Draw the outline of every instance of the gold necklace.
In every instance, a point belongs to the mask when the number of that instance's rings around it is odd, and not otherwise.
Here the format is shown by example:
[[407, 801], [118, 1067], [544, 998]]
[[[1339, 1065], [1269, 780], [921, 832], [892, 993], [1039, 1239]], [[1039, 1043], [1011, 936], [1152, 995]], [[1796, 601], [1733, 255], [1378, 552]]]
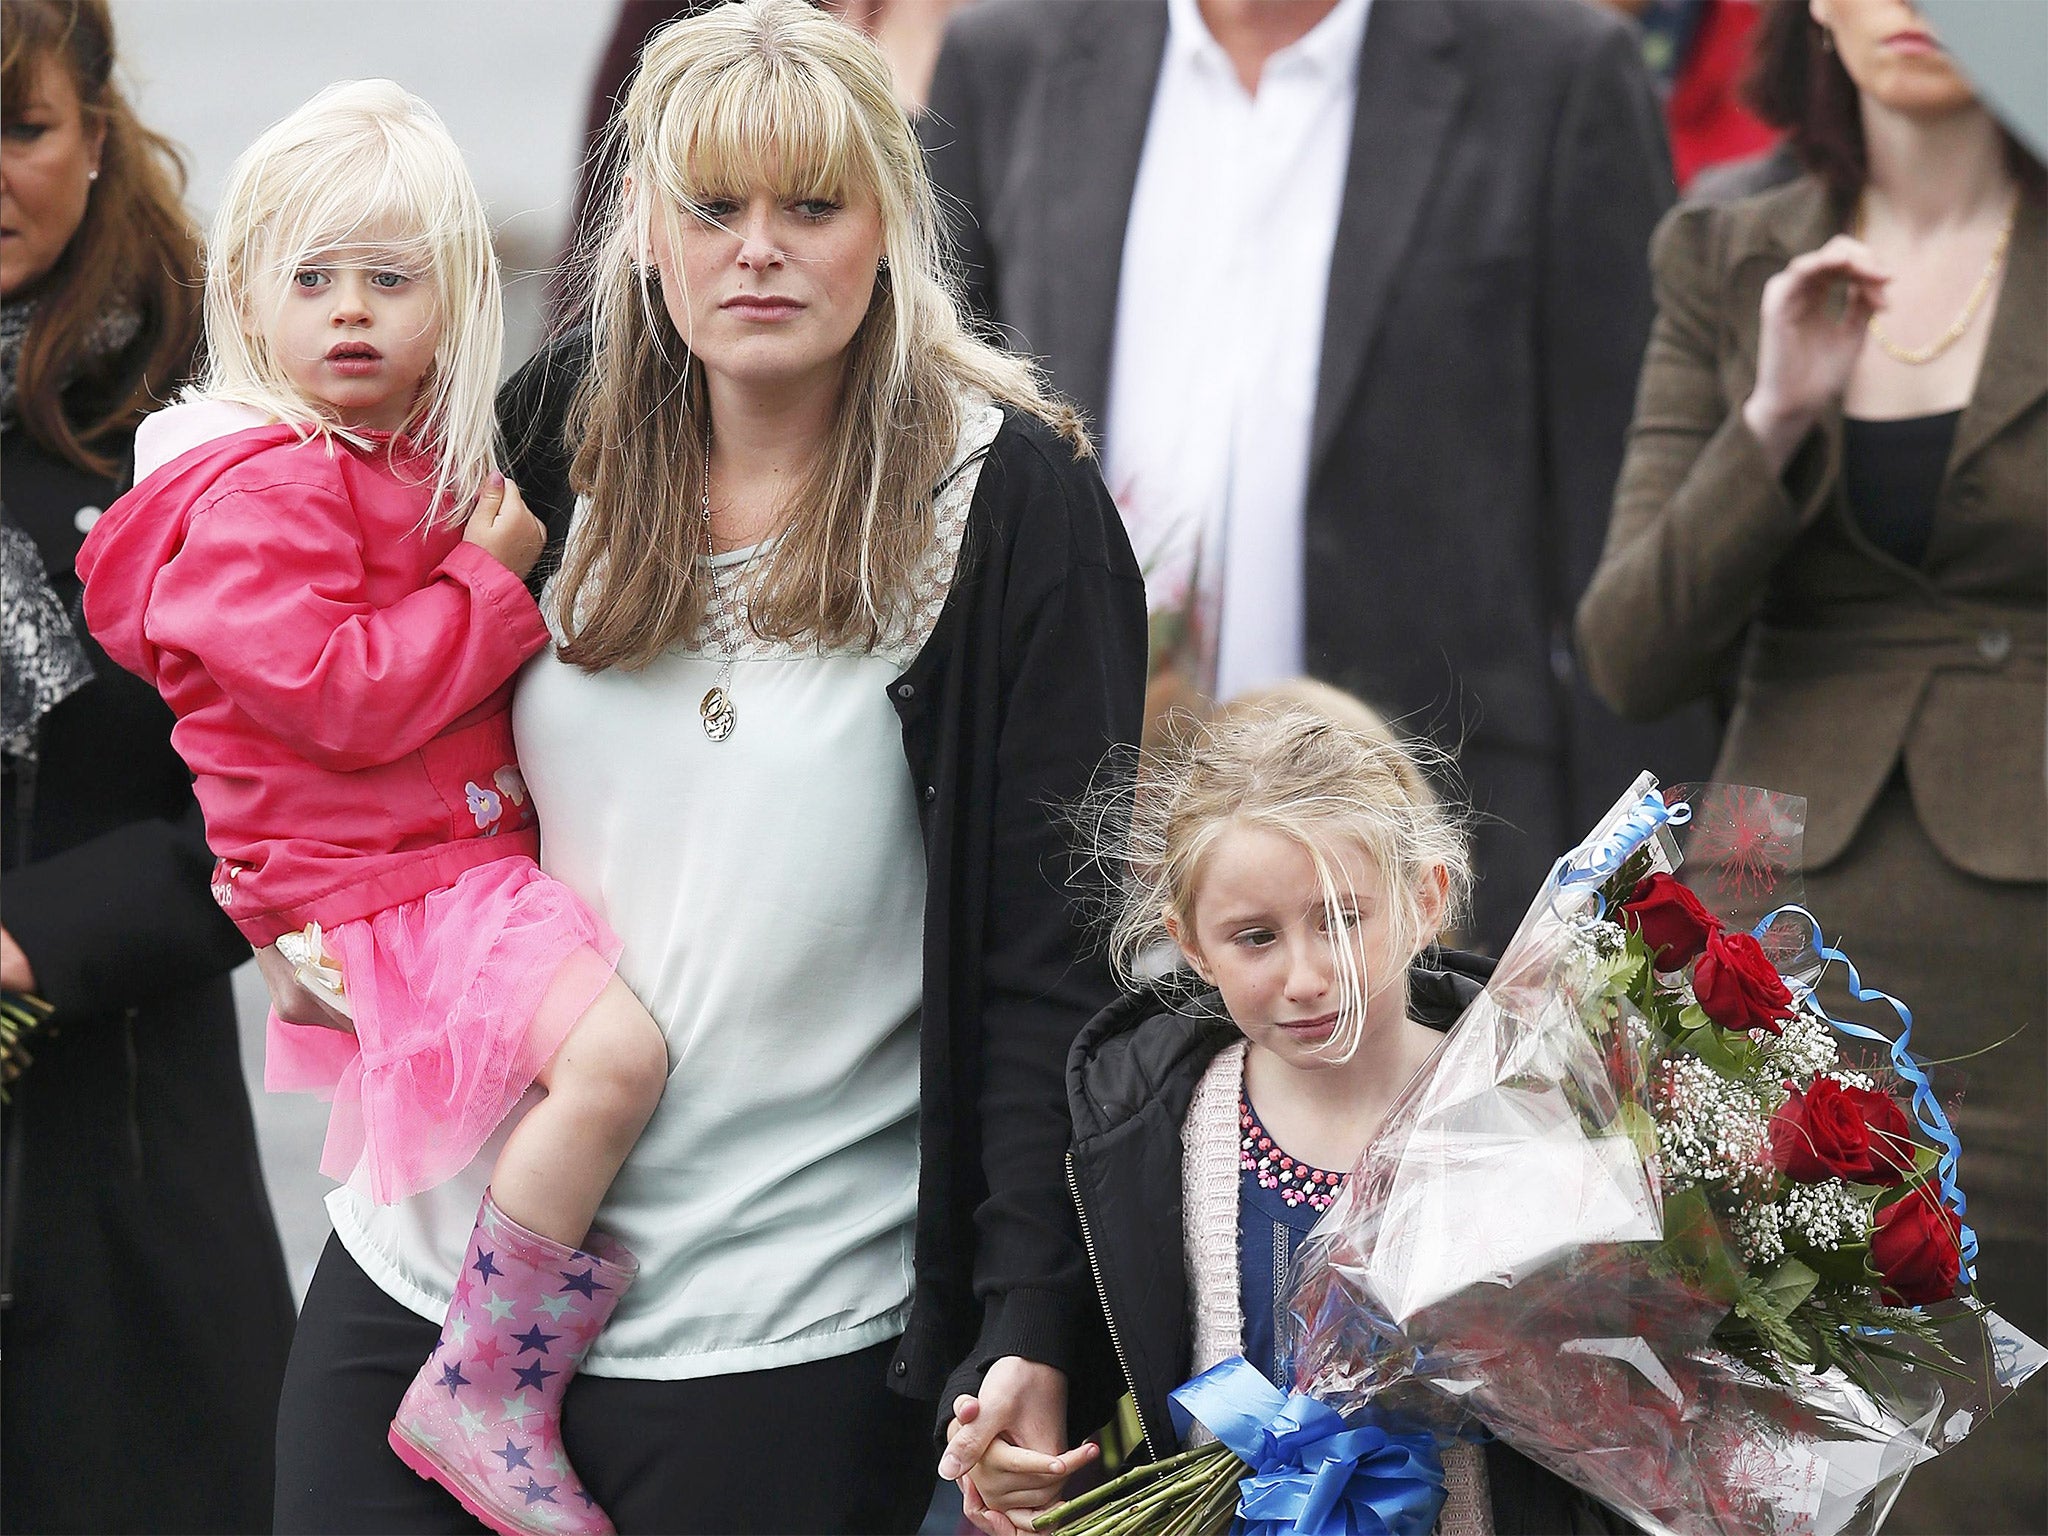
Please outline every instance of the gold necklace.
[[[1873, 313], [1868, 322], [1868, 333], [1886, 355], [1903, 364], [1915, 366], [1927, 364], [1942, 355], [1962, 337], [1974, 320], [2005, 260], [2015, 228], [2019, 202], [2016, 195], [1988, 259], [1957, 317], [1934, 341], [1920, 348], [1906, 348], [1893, 341], [1885, 332], [1877, 315]], [[1853, 232], [1859, 240], [1864, 236], [1865, 204], [1859, 199]]]
[[[700, 700], [700, 718], [704, 729], [711, 742], [724, 742], [736, 729], [737, 715], [730, 690], [737, 657], [730, 648], [722, 648], [719, 658], [720, 665], [713, 684]], [[704, 548], [711, 588], [713, 630], [718, 629], [724, 621], [726, 605], [711, 537], [712, 510], [709, 489], [709, 466], [712, 443], [710, 423], [707, 418], [704, 440], [704, 454], [701, 485], [701, 511]]]

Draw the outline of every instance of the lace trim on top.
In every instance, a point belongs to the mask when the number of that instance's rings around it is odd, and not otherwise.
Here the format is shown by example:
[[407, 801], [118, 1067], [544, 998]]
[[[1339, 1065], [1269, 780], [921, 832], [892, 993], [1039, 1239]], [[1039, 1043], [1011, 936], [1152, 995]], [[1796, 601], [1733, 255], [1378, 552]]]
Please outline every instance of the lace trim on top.
[[[768, 640], [755, 633], [748, 621], [748, 602], [778, 541], [773, 539], [713, 557], [709, 564], [718, 570], [723, 602], [708, 602], [696, 628], [675, 647], [680, 654], [716, 659], [758, 660], [840, 654], [874, 654], [906, 666], [930, 638], [950, 593], [982, 464], [1003, 420], [1001, 407], [987, 401], [966, 408], [954, 459], [933, 501], [934, 536], [913, 579], [908, 600], [899, 607], [877, 644], [823, 647], [806, 640]], [[552, 581], [542, 603], [544, 612], [553, 615], [555, 594]]]

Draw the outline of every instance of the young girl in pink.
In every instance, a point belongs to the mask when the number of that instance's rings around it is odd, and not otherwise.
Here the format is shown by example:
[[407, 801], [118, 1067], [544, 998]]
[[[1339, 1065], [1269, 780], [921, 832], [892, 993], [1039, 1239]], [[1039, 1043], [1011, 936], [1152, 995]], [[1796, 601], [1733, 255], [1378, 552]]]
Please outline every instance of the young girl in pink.
[[600, 1201], [658, 1101], [669, 1065], [661, 1030], [612, 970], [619, 945], [601, 918], [537, 867], [538, 835], [514, 758], [509, 708], [513, 675], [550, 637], [524, 581], [544, 542], [540, 526], [495, 468], [492, 402], [502, 342], [499, 282], [487, 218], [459, 153], [433, 110], [387, 81], [336, 85], [268, 131], [235, 165], [212, 235], [205, 306], [210, 371], [193, 398], [146, 423], [137, 441], [139, 483], [96, 524], [79, 557], [89, 625], [108, 653], [155, 684], [179, 718], [172, 739], [192, 770], [215, 854], [214, 894], [255, 946], [277, 945], [336, 1006], [336, 1030], [269, 1022], [268, 1086], [329, 1091], [335, 1101], [322, 1168], [391, 1203], [464, 1169], [532, 1087], [545, 1090], [504, 1141], [437, 1347], [399, 1406], [388, 1436], [394, 1451], [498, 1532], [600, 1532], [612, 1529], [563, 1456], [557, 1417], [563, 1389], [636, 1271], [632, 1257], [590, 1229]]

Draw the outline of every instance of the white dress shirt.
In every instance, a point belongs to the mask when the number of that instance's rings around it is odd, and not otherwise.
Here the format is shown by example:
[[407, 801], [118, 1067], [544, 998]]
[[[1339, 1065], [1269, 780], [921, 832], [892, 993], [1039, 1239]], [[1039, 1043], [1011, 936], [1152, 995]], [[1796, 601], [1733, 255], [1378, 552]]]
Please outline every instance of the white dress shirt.
[[1192, 0], [1169, 0], [1169, 34], [1126, 228], [1105, 425], [1107, 475], [1146, 573], [1155, 645], [1181, 626], [1161, 620], [1179, 611], [1194, 620], [1190, 677], [1217, 698], [1301, 673], [1303, 660], [1303, 530], [1309, 450], [1332, 252], [1350, 149], [1359, 58], [1370, 0], [1342, 0], [1310, 33], [1266, 60], [1255, 96], [1247, 94]]

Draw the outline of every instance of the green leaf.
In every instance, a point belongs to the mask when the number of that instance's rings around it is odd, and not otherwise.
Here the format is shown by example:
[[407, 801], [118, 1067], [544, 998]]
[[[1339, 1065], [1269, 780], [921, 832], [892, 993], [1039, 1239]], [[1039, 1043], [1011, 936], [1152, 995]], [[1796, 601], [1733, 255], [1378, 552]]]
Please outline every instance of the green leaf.
[[1821, 1280], [1833, 1286], [1861, 1287], [1875, 1283], [1876, 1275], [1868, 1266], [1868, 1243], [1852, 1243], [1830, 1250], [1821, 1250], [1805, 1246], [1799, 1248], [1798, 1257], [1816, 1272]]
[[1744, 1286], [1743, 1271], [1703, 1191], [1695, 1187], [1667, 1195], [1664, 1206], [1664, 1238], [1657, 1250], [1658, 1264], [1667, 1272], [1675, 1275], [1704, 1295], [1725, 1305], [1732, 1305]]
[[[1678, 1041], [1680, 1048], [1690, 1051], [1710, 1068], [1725, 1079], [1747, 1086], [1754, 1078], [1760, 1057], [1760, 1049], [1748, 1036], [1725, 1031], [1709, 1022], [1703, 1027], [1691, 1027]], [[1682, 1021], [1697, 1011], [1689, 1005], [1681, 1014]]]
[[1760, 1303], [1769, 1307], [1778, 1318], [1785, 1319], [1811, 1295], [1819, 1280], [1818, 1274], [1798, 1258], [1787, 1258], [1756, 1286]]

